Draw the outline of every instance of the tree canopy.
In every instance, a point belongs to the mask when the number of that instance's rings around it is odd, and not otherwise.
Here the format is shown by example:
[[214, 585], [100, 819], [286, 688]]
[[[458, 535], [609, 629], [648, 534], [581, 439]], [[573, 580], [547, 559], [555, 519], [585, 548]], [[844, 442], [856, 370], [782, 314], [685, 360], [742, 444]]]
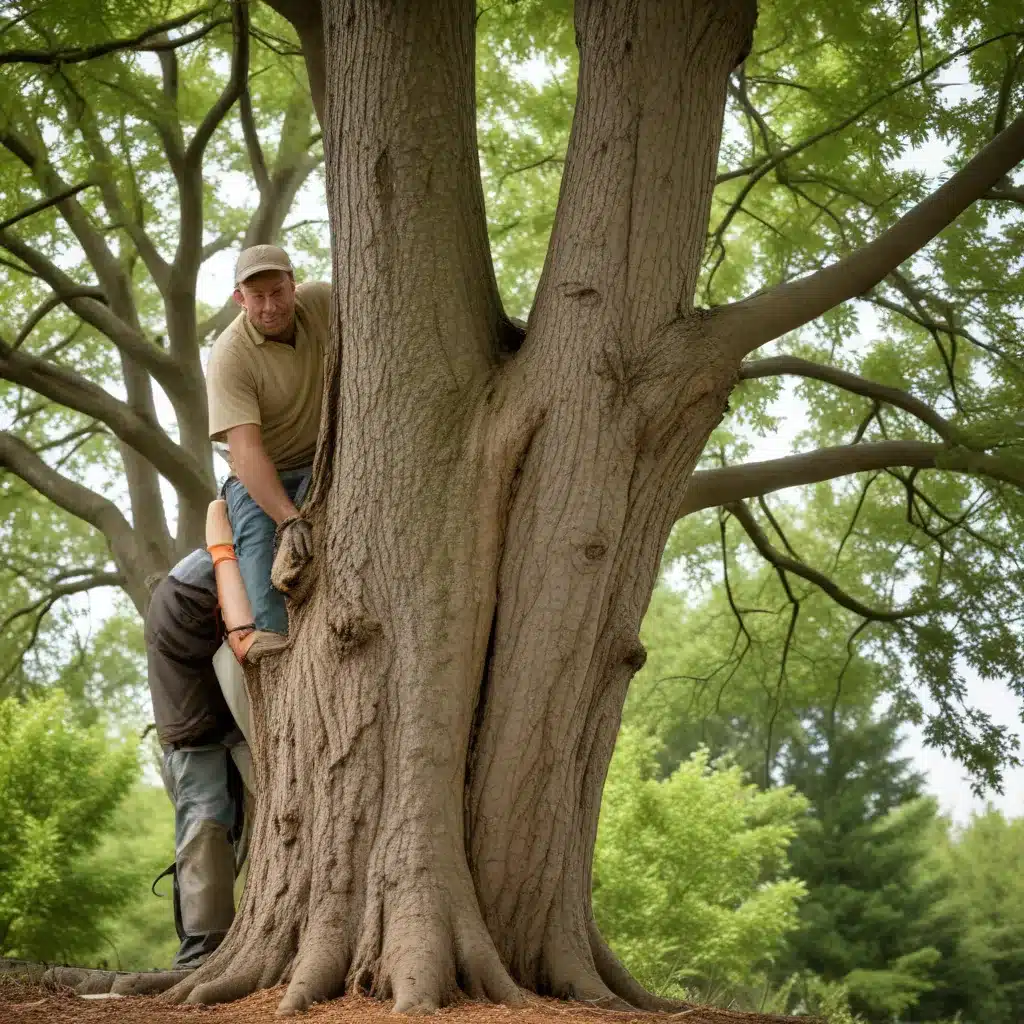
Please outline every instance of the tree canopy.
[[[72, 4], [13, 7], [2, 29], [2, 312], [8, 327], [0, 339], [5, 585], [2, 589], [7, 688], [21, 688], [74, 657], [64, 620], [45, 614], [97, 586], [123, 587], [137, 610], [145, 605], [144, 580], [198, 541], [202, 509], [214, 486], [201, 377], [203, 346], [232, 313], [196, 299], [206, 261], [243, 242], [281, 238], [321, 271], [325, 244], [322, 224], [286, 224], [288, 209], [322, 160], [309, 90], [293, 28], [263, 5]], [[1012, 738], [969, 708], [969, 674], [1020, 681], [1022, 425], [1021, 190], [1008, 175], [986, 189], [937, 239], [813, 323], [799, 326], [748, 363], [688, 492], [667, 560], [690, 593], [707, 593], [718, 641], [689, 674], [740, 692], [744, 677], [781, 711], [799, 706], [800, 675], [830, 676], [846, 698], [858, 672], [873, 674], [929, 736], [991, 784], [1014, 754]], [[836, 263], [896, 227], [898, 220], [1010, 123], [1022, 97], [1020, 5], [863, 3], [805, 8], [773, 0], [761, 5], [752, 53], [733, 74], [698, 302], [709, 309]], [[489, 226], [499, 284], [510, 314], [528, 315], [550, 233], [575, 101], [577, 58], [568, 3], [482, 3], [477, 16], [478, 129]], [[771, 445], [781, 433], [801, 458]]]

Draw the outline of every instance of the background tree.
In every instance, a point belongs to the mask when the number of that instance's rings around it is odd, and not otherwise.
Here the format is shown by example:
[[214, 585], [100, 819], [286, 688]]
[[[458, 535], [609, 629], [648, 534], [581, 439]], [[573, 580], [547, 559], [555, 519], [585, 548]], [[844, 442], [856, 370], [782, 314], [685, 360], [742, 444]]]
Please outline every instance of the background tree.
[[105, 943], [101, 920], [127, 903], [138, 880], [136, 865], [117, 859], [96, 858], [95, 853], [117, 807], [139, 774], [135, 744], [127, 742], [112, 746], [101, 724], [86, 728], [76, 725], [62, 696], [52, 696], [20, 703], [10, 698], [0, 701], [0, 817], [5, 825], [0, 832], [0, 956], [53, 960], [86, 955]]
[[14, 4], [0, 27], [0, 179], [2, 183], [0, 312], [7, 327], [0, 339], [0, 458], [9, 513], [4, 524], [5, 628], [20, 630], [24, 648], [32, 645], [46, 612], [61, 598], [103, 586], [121, 586], [138, 611], [146, 606], [146, 579], [201, 542], [205, 507], [214, 492], [212, 450], [208, 439], [201, 348], [235, 314], [231, 303], [211, 310], [196, 301], [199, 281], [209, 260], [227, 249], [282, 237], [316, 252], [312, 234], [284, 224], [295, 197], [322, 161], [305, 78], [293, 45], [277, 38], [280, 22], [263, 7], [251, 19], [248, 5], [214, 2], [196, 7], [149, 0], [137, 3]]
[[658, 993], [685, 997], [695, 993], [709, 1003], [740, 987], [764, 986], [764, 971], [782, 949], [786, 935], [797, 925], [796, 908], [805, 891], [802, 882], [788, 876], [787, 849], [808, 804], [793, 790], [778, 788], [766, 793], [745, 782], [738, 766], [709, 769], [707, 753], [699, 750], [665, 779], [656, 778], [656, 742], [629, 728], [621, 734], [604, 793], [594, 863], [594, 906], [596, 920], [613, 948], [639, 980]]
[[[1024, 122], [1003, 118], [991, 143], [957, 138], [959, 169], [937, 188], [910, 173], [892, 201], [843, 211], [864, 228], [834, 237], [828, 252], [802, 242], [719, 276], [717, 263], [739, 209], [769, 174], [813, 167], [811, 135], [793, 143], [784, 106], [772, 124], [752, 100], [753, 149], [719, 144], [729, 91], [743, 110], [749, 76], [789, 79], [787, 41], [761, 34], [753, 57], [751, 3], [576, 5], [579, 86], [553, 230], [524, 338], [503, 312], [491, 266], [475, 137], [474, 10], [467, 3], [322, 5], [322, 33], [308, 5], [275, 4], [293, 19], [311, 68], [323, 68], [327, 191], [331, 218], [336, 327], [308, 514], [316, 536], [315, 580], [282, 555], [277, 581], [310, 594], [293, 619], [294, 646], [250, 679], [264, 802], [253, 843], [253, 877], [234, 929], [214, 959], [175, 990], [177, 998], [220, 1001], [288, 977], [283, 1012], [358, 984], [394, 998], [397, 1010], [430, 1010], [457, 991], [514, 1001], [518, 986], [588, 999], [656, 1006], [613, 958], [592, 920], [589, 886], [600, 796], [629, 680], [644, 659], [637, 635], [671, 527], [680, 515], [722, 505], [788, 587], [792, 577], [819, 586], [859, 621], [912, 624], [901, 638], [941, 705], [933, 736], [969, 753], [972, 736], [957, 711], [958, 657], [996, 667], [1006, 619], [984, 609], [957, 548], [933, 520], [913, 512], [908, 558], [890, 547], [890, 573], [847, 592], [816, 565], [778, 547], [746, 501], [784, 487], [891, 468], [902, 506], [918, 507], [921, 474], [968, 481], [948, 499], [923, 491], [941, 522], [1003, 498], [993, 529], [1019, 516], [1020, 466], [1011, 429], [976, 409], [1018, 385], [1002, 366], [971, 379], [979, 354], [953, 361], [953, 374], [885, 381], [886, 360], [853, 369], [839, 349], [841, 314], [823, 324], [837, 351], [791, 333], [882, 285], [1024, 157]], [[738, 378], [816, 378], [849, 402], [884, 407], [850, 443], [765, 463], [694, 471]], [[793, 45], [816, 50], [821, 60], [808, 85], [824, 94], [797, 127], [836, 112], [827, 82], [846, 76], [869, 85], [868, 96], [815, 134], [838, 141], [843, 126], [874, 133], [874, 160], [887, 159], [877, 80], [880, 53], [892, 69], [923, 60], [928, 78], [928, 51], [905, 12], [884, 12], [833, 37], [830, 11]], [[1007, 247], [1018, 222], [986, 206], [966, 215], [986, 253]], [[719, 151], [727, 208], [712, 229], [710, 265], [700, 280]], [[908, 87], [886, 119], [910, 108], [927, 131], [935, 102]], [[796, 235], [814, 236], [821, 199], [793, 215]], [[786, 336], [791, 352], [741, 366], [747, 353]], [[973, 405], [946, 410], [945, 393], [961, 373]], [[908, 583], [910, 604], [887, 589], [894, 578]], [[758, 294], [739, 298], [768, 269], [772, 278]], [[883, 516], [895, 506], [890, 491], [879, 487]], [[790, 621], [799, 625], [800, 595], [792, 594]], [[1005, 49], [1019, 21], [999, 36]]]
[[[951, 873], [927, 870], [940, 832], [933, 800], [922, 798], [923, 779], [898, 752], [898, 720], [892, 714], [876, 719], [863, 714], [844, 714], [811, 721], [803, 738], [790, 742], [785, 761], [784, 780], [811, 800], [811, 820], [790, 848], [793, 870], [808, 886], [808, 896], [799, 908], [800, 926], [789, 936], [788, 955], [779, 958], [778, 979], [806, 970], [847, 988], [853, 1009], [870, 1020], [932, 1020], [979, 1007], [964, 1005], [964, 993], [945, 990], [943, 962], [957, 955], [962, 920], [942, 906], [954, 883]], [[924, 994], [935, 993], [942, 1013], [919, 1013], [916, 1009]]]
[[[985, 1001], [975, 1004], [976, 1019], [1008, 1024], [1021, 1019], [1024, 1008], [1024, 904], [1019, 883], [1024, 857], [1024, 819], [1009, 820], [990, 808], [984, 814], [973, 817], [969, 824], [939, 849], [941, 870], [948, 872], [954, 879], [954, 887], [946, 911], [957, 919], [962, 944], [975, 962], [981, 961], [987, 969], [984, 988]], [[929, 997], [924, 997], [921, 1013], [929, 1011]]]

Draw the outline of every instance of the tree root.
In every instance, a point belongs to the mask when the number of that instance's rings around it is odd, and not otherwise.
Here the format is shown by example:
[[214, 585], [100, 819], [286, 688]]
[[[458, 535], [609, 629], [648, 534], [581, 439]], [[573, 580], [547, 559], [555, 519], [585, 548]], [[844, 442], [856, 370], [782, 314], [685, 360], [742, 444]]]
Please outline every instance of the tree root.
[[42, 965], [35, 965], [43, 968], [37, 975], [39, 982], [48, 986], [71, 988], [77, 995], [95, 995], [111, 993], [117, 995], [150, 995], [163, 993], [186, 978], [190, 972], [157, 970], [141, 972], [127, 972], [65, 966], [46, 967]]
[[[375, 996], [393, 999], [393, 1012], [411, 1015], [432, 1013], [464, 996], [474, 1000], [521, 1006], [524, 997], [502, 964], [482, 921], [472, 913], [447, 910], [436, 892], [414, 889], [396, 902], [404, 912], [394, 913], [383, 932], [379, 897], [363, 916], [364, 932], [358, 945], [352, 942], [350, 929], [343, 924], [347, 915], [331, 914], [329, 921], [310, 922], [296, 949], [283, 945], [268, 950], [251, 922], [239, 922], [240, 930], [203, 966], [162, 997], [167, 1002], [209, 1005], [236, 1000], [291, 977], [276, 1015], [293, 1017], [313, 1004], [343, 995], [346, 990], [365, 989]], [[289, 931], [276, 922], [276, 934]]]
[[351, 960], [351, 951], [343, 935], [337, 928], [322, 927], [311, 932], [304, 940], [296, 960], [288, 988], [276, 1012], [278, 1016], [290, 1016], [302, 1012], [314, 1003], [327, 1000], [343, 993], [345, 986], [345, 979]]

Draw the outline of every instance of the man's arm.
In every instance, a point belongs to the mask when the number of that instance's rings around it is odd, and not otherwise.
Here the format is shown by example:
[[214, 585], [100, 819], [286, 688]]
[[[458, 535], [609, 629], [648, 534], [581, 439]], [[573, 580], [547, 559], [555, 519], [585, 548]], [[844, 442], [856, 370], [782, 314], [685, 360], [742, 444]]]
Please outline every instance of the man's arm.
[[264, 450], [262, 443], [260, 426], [256, 424], [243, 424], [226, 430], [226, 436], [235, 472], [249, 494], [263, 510], [278, 525], [287, 518], [298, 515], [298, 511], [284, 489], [276, 469]]

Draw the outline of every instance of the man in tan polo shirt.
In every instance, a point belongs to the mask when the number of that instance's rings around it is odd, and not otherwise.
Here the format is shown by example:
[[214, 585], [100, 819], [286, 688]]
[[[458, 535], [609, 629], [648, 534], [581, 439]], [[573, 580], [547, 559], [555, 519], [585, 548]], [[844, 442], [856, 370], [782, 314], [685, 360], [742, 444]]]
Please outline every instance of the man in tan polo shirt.
[[295, 284], [293, 267], [283, 248], [261, 244], [241, 251], [236, 266], [234, 300], [243, 310], [214, 343], [207, 371], [210, 437], [215, 441], [227, 441], [234, 471], [224, 488], [239, 567], [253, 610], [256, 637], [246, 658], [250, 661], [286, 645], [288, 621], [283, 595], [274, 589], [270, 580], [276, 537], [288, 530], [299, 555], [312, 556], [312, 531], [298, 510], [307, 487], [319, 428], [324, 372], [324, 353], [329, 329], [331, 285], [324, 283]]

